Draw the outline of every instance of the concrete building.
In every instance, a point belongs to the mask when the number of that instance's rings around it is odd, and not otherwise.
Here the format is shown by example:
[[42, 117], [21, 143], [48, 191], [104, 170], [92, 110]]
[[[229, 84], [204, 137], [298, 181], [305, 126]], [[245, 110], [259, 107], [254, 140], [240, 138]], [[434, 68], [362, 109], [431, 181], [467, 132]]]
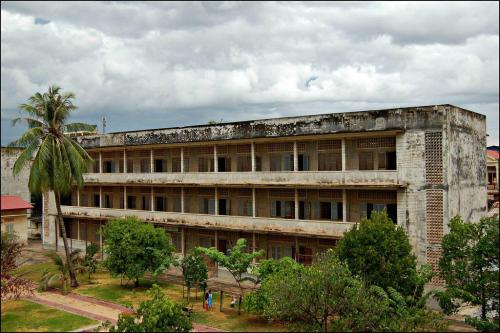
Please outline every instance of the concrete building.
[[490, 206], [495, 202], [499, 201], [499, 185], [498, 181], [499, 177], [499, 153], [498, 146], [491, 146], [487, 148], [487, 157], [486, 155], [487, 163], [487, 175], [488, 183], [487, 181], [488, 198], [488, 202]]
[[[99, 228], [111, 218], [133, 215], [164, 228], [170, 234], [178, 252], [183, 253], [196, 246], [215, 246], [223, 252], [239, 238], [246, 238], [251, 248], [265, 250], [266, 256], [276, 258], [290, 256], [305, 264], [311, 263], [314, 254], [335, 246], [344, 233], [374, 210], [386, 209], [392, 220], [406, 230], [420, 263], [429, 263], [435, 266], [439, 258], [441, 237], [448, 231], [447, 221], [457, 213], [469, 220], [477, 220], [487, 212], [486, 171], [485, 157], [486, 137], [485, 116], [451, 105], [428, 106], [259, 120], [185, 127], [122, 132], [82, 137], [76, 139], [96, 160], [95, 168], [84, 176], [86, 186], [65, 199], [62, 210], [73, 246], [83, 246], [85, 242], [102, 243]], [[43, 234], [46, 245], [55, 243], [54, 222], [55, 208], [50, 204]]]
[[28, 222], [29, 211], [33, 206], [16, 195], [1, 195], [0, 207], [1, 217], [1, 232], [10, 232], [15, 233], [19, 240], [23, 242], [27, 242], [28, 236], [28, 228], [29, 220]]
[[13, 167], [15, 162], [23, 150], [20, 148], [11, 148], [1, 147], [1, 195], [17, 195], [23, 200], [30, 202], [31, 198], [30, 192], [28, 187], [28, 183], [30, 170], [28, 165], [24, 168], [18, 176], [14, 177], [13, 172]]

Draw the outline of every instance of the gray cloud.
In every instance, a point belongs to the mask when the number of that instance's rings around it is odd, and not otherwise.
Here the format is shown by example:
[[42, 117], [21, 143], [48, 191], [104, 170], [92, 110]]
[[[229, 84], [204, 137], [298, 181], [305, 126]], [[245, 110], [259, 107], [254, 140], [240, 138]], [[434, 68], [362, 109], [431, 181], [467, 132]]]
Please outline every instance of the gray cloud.
[[36, 91], [45, 91], [48, 85], [55, 83], [76, 93], [79, 107], [74, 119], [96, 123], [106, 114], [110, 131], [195, 124], [221, 118], [227, 121], [276, 116], [348, 111], [385, 107], [453, 103], [488, 115], [489, 143], [498, 142], [499, 73], [499, 26], [498, 3], [487, 2], [434, 3], [350, 2], [324, 3], [168, 2], [48, 2], [2, 2], [1, 73], [2, 144], [14, 138], [21, 129], [12, 129], [7, 121], [19, 113], [15, 108]]

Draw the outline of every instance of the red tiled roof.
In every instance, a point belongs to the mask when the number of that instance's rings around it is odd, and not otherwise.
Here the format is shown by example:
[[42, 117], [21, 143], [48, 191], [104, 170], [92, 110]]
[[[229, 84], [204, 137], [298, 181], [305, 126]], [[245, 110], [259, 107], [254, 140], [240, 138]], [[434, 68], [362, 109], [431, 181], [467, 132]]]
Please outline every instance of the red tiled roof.
[[487, 155], [495, 159], [499, 159], [499, 152], [495, 150], [492, 150], [488, 149], [487, 151]]
[[0, 209], [1, 211], [8, 210], [25, 209], [29, 209], [33, 208], [33, 206], [27, 202], [23, 200], [18, 196], [14, 195], [2, 195], [1, 198], [1, 202]]

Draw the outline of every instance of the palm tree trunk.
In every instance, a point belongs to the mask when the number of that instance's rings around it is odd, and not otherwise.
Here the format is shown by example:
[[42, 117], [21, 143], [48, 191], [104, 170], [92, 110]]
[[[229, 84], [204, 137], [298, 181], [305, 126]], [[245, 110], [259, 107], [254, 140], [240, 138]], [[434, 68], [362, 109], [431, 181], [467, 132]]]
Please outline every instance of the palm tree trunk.
[[68, 246], [67, 237], [64, 223], [63, 221], [61, 208], [60, 203], [60, 193], [55, 191], [55, 197], [56, 205], [58, 216], [59, 224], [63, 240], [66, 255], [66, 259], [69, 272], [71, 281], [71, 287], [78, 287], [78, 283], [76, 277], [76, 276], [71, 260], [70, 250]]

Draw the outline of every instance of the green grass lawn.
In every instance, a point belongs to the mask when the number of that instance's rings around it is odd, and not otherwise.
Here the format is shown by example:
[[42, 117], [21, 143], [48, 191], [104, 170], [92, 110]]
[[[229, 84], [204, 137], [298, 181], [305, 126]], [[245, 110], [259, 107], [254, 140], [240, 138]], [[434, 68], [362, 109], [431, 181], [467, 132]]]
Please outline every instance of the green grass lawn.
[[45, 332], [62, 332], [74, 330], [83, 327], [98, 323], [97, 321], [48, 307], [28, 301], [20, 300], [15, 301], [6, 301], [1, 303], [1, 332], [28, 332], [32, 331]]

